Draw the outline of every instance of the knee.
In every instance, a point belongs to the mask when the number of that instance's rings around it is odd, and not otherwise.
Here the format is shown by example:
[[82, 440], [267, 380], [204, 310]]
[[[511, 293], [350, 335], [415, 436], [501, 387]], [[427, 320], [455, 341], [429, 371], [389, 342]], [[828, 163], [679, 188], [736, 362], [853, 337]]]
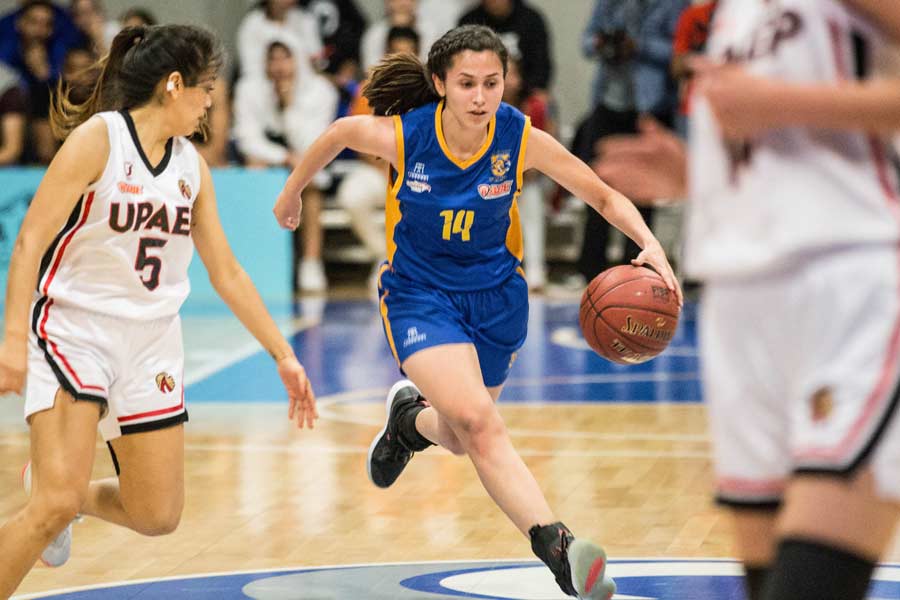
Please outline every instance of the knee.
[[135, 530], [145, 536], [160, 536], [169, 534], [175, 531], [179, 525], [183, 507], [179, 506], [168, 506], [150, 507], [141, 512], [141, 514], [133, 516]]
[[442, 434], [440, 441], [440, 445], [454, 455], [459, 456], [465, 456], [467, 453], [466, 448], [456, 435], [451, 432], [447, 432]]
[[506, 436], [506, 429], [502, 419], [492, 403], [488, 406], [483, 408], [470, 410], [463, 413], [451, 423], [463, 450], [470, 455], [484, 455], [493, 447], [496, 441]]
[[43, 538], [52, 539], [70, 523], [74, 520], [84, 504], [86, 497], [86, 491], [71, 489], [58, 489], [46, 491], [32, 498], [28, 506], [34, 512], [40, 533]]

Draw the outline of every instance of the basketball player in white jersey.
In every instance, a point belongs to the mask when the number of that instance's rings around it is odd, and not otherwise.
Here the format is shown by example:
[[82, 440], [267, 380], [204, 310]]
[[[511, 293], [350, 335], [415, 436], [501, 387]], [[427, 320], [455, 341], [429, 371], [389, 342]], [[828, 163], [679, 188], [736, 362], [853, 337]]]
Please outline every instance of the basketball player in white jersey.
[[[187, 419], [179, 309], [189, 290], [187, 268], [195, 245], [217, 292], [272, 356], [290, 399], [289, 414], [299, 425], [312, 427], [316, 414], [314, 395], [304, 370], [267, 311], [253, 285], [232, 254], [219, 221], [210, 171], [186, 137], [201, 126], [221, 57], [215, 37], [199, 28], [172, 25], [126, 28], [115, 39], [107, 59], [98, 64], [99, 77], [90, 97], [82, 104], [70, 103], [69, 92], [61, 91], [51, 115], [55, 130], [67, 139], [46, 172], [23, 222], [11, 261], [6, 299], [5, 334], [0, 350], [0, 394], [25, 389], [25, 415], [31, 427], [31, 463], [25, 479], [31, 495], [27, 506], [0, 529], [0, 598], [9, 597], [39, 556], [54, 567], [68, 559], [71, 521], [79, 511], [124, 526], [146, 535], [168, 534], [178, 525], [183, 505], [183, 423]], [[112, 450], [119, 478], [90, 482], [97, 426]]]
[[900, 2], [879, 0], [721, 0], [714, 19], [707, 60], [697, 63], [698, 86], [691, 119], [689, 157], [675, 137], [649, 122], [639, 138], [613, 140], [606, 145], [599, 174], [616, 187], [637, 197], [679, 197], [687, 180], [690, 187], [685, 259], [689, 274], [705, 283], [700, 317], [703, 376], [713, 436], [718, 500], [734, 509], [738, 550], [745, 564], [751, 600], [859, 600], [865, 597], [875, 563], [891, 542], [900, 506], [900, 195], [889, 138], [900, 129], [900, 71], [890, 67], [891, 45], [900, 42]]

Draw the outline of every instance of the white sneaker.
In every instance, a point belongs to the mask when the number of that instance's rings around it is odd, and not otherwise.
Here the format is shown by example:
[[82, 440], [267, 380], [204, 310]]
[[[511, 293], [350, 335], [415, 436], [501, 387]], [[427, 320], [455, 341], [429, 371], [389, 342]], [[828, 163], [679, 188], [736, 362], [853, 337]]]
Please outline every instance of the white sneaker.
[[[41, 555], [41, 560], [47, 567], [60, 567], [70, 558], [72, 539], [72, 523], [69, 523], [66, 527], [45, 549]], [[31, 489], [31, 464], [30, 460], [25, 466], [22, 473], [22, 478], [23, 484], [26, 494], [30, 495]]]
[[567, 558], [571, 571], [572, 583], [580, 600], [610, 600], [615, 594], [617, 587], [612, 578], [606, 575], [606, 555], [602, 548], [590, 542], [575, 538], [569, 545], [567, 551]]
[[324, 270], [324, 266], [321, 260], [302, 259], [298, 267], [298, 286], [301, 291], [315, 293], [322, 293], [326, 291], [328, 286]]

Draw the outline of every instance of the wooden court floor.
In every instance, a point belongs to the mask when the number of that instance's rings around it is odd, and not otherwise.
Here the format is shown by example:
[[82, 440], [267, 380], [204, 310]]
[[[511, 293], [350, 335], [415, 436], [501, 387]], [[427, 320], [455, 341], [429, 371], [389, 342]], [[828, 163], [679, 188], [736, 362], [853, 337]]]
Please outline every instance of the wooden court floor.
[[[436, 448], [417, 455], [392, 489], [380, 491], [367, 481], [365, 466], [366, 448], [383, 421], [383, 396], [396, 374], [377, 361], [371, 366], [387, 372], [381, 380], [368, 376], [359, 356], [344, 356], [343, 367], [357, 374], [331, 373], [327, 360], [320, 363], [302, 357], [319, 388], [321, 418], [314, 432], [294, 430], [286, 418], [286, 405], [273, 400], [242, 402], [198, 383], [187, 390], [212, 396], [189, 405], [191, 420], [186, 427], [186, 504], [179, 530], [169, 536], [150, 538], [89, 518], [75, 525], [72, 559], [62, 569], [35, 568], [19, 588], [21, 594], [110, 582], [203, 573], [289, 567], [435, 560], [532, 559], [528, 544], [486, 496], [469, 462]], [[628, 400], [628, 395], [647, 393], [612, 379], [622, 398], [614, 402], [566, 401], [567, 390], [584, 388], [580, 381], [604, 381], [605, 373], [592, 373], [592, 362], [563, 358], [558, 374], [534, 374], [534, 365], [554, 363], [549, 352], [511, 376], [511, 401], [499, 404], [513, 441], [536, 476], [555, 512], [575, 533], [603, 544], [611, 557], [732, 557], [728, 519], [710, 501], [712, 479], [704, 409], [700, 402]], [[0, 443], [4, 458], [0, 467], [0, 518], [5, 520], [25, 504], [18, 473], [28, 458], [27, 430], [20, 421], [21, 401], [7, 397], [0, 411]], [[328, 340], [346, 335], [336, 323], [330, 331], [328, 310], [305, 323], [286, 317], [280, 322], [287, 332], [303, 331], [300, 342], [308, 351], [336, 352]], [[553, 328], [561, 322], [549, 307], [532, 326], [532, 343], [547, 349], [566, 336]], [[210, 352], [222, 342], [209, 334], [209, 321], [186, 319], [186, 338], [209, 339], [209, 347], [195, 343], [195, 352]], [[244, 361], [223, 367], [234, 378], [222, 384], [234, 390], [260, 374]], [[95, 476], [114, 474], [104, 446], [98, 442]], [[543, 387], [543, 399], [527, 387], [540, 378], [562, 388]], [[231, 323], [218, 331], [232, 331], [234, 348], [248, 343]], [[657, 386], [666, 384], [667, 367], [648, 373]], [[887, 560], [900, 561], [900, 543], [895, 543]], [[578, 307], [562, 307], [567, 316]]]

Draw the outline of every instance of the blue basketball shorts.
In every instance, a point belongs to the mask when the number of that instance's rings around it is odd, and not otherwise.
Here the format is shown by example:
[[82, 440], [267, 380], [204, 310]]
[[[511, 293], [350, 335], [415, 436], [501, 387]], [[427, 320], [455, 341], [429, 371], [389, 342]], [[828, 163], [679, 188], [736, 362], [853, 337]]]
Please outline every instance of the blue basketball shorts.
[[382, 321], [389, 346], [402, 371], [402, 365], [412, 354], [423, 349], [446, 344], [471, 343], [476, 349], [485, 386], [490, 387], [501, 385], [505, 382], [517, 352], [526, 339], [528, 316], [528, 287], [520, 270], [495, 287], [484, 290], [457, 292], [437, 289], [401, 276], [393, 272], [388, 263], [383, 263], [378, 286]]

